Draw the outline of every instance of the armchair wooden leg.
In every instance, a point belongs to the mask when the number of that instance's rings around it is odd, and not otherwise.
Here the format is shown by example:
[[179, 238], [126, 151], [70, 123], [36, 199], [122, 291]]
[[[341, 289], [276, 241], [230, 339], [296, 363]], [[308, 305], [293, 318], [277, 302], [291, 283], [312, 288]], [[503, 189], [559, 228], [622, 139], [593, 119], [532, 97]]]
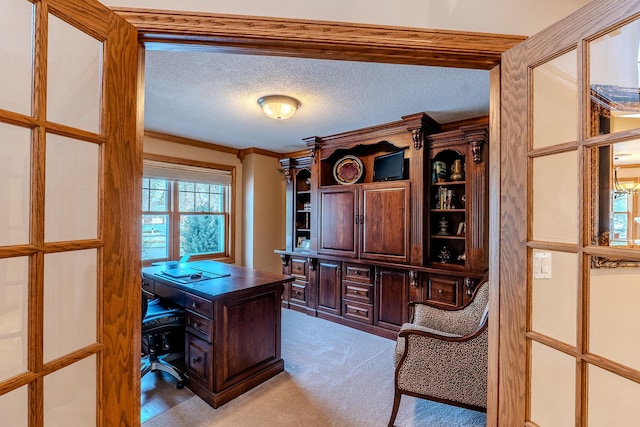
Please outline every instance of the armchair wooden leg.
[[388, 425], [388, 427], [393, 427], [398, 411], [400, 403], [401, 398], [401, 394], [398, 388], [396, 388], [395, 391], [394, 397], [394, 401], [391, 416]]

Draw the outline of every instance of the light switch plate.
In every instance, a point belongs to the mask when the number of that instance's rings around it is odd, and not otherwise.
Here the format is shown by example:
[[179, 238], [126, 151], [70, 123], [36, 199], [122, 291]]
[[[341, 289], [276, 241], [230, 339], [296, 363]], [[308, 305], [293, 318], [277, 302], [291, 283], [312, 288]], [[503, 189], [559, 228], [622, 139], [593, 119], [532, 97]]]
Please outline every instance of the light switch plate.
[[533, 279], [550, 279], [552, 276], [552, 267], [551, 252], [533, 252]]

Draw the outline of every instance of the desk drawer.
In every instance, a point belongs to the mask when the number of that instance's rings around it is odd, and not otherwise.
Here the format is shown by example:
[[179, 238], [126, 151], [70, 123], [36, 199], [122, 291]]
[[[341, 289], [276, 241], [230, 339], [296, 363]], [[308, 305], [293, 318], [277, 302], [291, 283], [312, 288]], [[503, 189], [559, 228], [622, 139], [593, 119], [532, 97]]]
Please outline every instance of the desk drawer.
[[184, 293], [184, 307], [189, 310], [202, 315], [209, 318], [213, 318], [213, 302], [209, 300], [203, 298], [189, 293]]
[[154, 281], [150, 279], [143, 277], [142, 278], [142, 289], [147, 292], [151, 294], [155, 294], [154, 287]]
[[213, 345], [188, 333], [186, 335], [185, 358], [186, 368], [190, 379], [200, 384], [210, 391], [213, 383]]
[[195, 313], [186, 310], [186, 330], [191, 333], [209, 342], [213, 342], [214, 332], [214, 322], [213, 320]]
[[172, 286], [163, 283], [159, 281], [155, 281], [154, 290], [154, 294], [159, 297], [163, 298], [170, 301], [179, 306], [184, 306], [184, 292]]

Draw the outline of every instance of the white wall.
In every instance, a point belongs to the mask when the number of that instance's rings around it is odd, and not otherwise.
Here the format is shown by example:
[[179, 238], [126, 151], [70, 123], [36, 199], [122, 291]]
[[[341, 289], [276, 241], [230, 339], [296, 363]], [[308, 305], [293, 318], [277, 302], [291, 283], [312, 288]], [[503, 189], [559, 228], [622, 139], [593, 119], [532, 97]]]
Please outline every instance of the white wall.
[[194, 11], [225, 14], [247, 15], [361, 23], [425, 28], [525, 35], [530, 36], [566, 16], [589, 2], [588, 0], [394, 0], [354, 0], [347, 2], [340, 0], [299, 0], [294, 2], [289, 0], [273, 0], [266, 2], [251, 0], [184, 0], [179, 2], [172, 0], [103, 0], [102, 3], [108, 6], [119, 7]]

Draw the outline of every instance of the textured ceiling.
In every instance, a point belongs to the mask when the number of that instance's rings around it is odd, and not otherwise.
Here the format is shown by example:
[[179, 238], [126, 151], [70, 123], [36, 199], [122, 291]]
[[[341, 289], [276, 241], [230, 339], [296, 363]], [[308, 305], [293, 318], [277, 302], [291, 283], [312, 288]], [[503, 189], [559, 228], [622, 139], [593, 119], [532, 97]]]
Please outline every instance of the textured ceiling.
[[[254, 147], [282, 153], [305, 149], [304, 137], [329, 135], [398, 120], [403, 116], [425, 111], [440, 124], [489, 114], [489, 71], [476, 70], [278, 57], [256, 56], [222, 53], [161, 51], [148, 50], [146, 54], [145, 77], [145, 129], [241, 149]], [[278, 121], [267, 118], [257, 104], [257, 98], [272, 94], [284, 94], [300, 99], [302, 106], [291, 120]]]

